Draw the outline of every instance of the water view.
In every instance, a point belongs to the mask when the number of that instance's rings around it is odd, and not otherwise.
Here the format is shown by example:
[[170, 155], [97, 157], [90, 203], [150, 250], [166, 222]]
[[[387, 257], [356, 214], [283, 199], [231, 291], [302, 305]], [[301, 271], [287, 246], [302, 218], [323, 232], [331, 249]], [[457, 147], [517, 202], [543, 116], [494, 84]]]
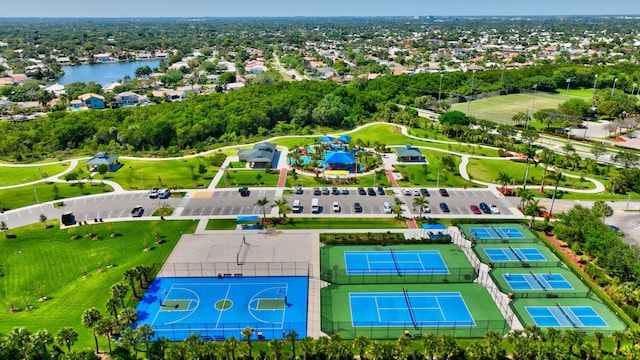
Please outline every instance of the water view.
[[129, 62], [100, 64], [73, 66], [68, 66], [62, 67], [66, 74], [54, 82], [65, 85], [75, 82], [82, 82], [86, 83], [93, 81], [104, 86], [108, 84], [123, 79], [127, 74], [133, 79], [136, 68], [143, 66], [148, 66], [153, 69], [159, 66], [160, 60], [152, 60], [150, 61]]

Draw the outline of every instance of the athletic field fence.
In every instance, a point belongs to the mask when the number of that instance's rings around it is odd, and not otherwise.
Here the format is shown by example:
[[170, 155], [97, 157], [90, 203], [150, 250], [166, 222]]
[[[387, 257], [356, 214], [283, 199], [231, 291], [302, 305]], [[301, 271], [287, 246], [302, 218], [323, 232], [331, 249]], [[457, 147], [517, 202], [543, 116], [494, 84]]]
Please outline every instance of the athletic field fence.
[[223, 277], [260, 276], [311, 276], [311, 267], [309, 263], [305, 262], [275, 262], [271, 263], [259, 262], [245, 262], [239, 263], [235, 261], [233, 262], [197, 263], [165, 263], [157, 275], [159, 277]]

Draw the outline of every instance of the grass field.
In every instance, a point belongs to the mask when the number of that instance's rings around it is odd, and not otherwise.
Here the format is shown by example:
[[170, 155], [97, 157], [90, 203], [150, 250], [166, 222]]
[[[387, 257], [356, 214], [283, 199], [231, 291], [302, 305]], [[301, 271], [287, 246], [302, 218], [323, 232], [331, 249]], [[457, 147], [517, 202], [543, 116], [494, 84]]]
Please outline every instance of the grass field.
[[[514, 180], [516, 184], [522, 184], [524, 180], [524, 176], [526, 172], [526, 163], [516, 162], [504, 160], [470, 159], [468, 167], [468, 172], [471, 178], [480, 181], [496, 183], [500, 172], [508, 173], [512, 180], [508, 185], [512, 185]], [[579, 189], [595, 189], [595, 184], [589, 181], [582, 181], [578, 178], [566, 177], [562, 180], [558, 186]], [[529, 170], [529, 176], [527, 184], [536, 185], [540, 185], [544, 170], [540, 167], [534, 166], [532, 163]], [[545, 182], [551, 189], [555, 184], [550, 177], [550, 173], [548, 170]]]
[[357, 183], [347, 184], [343, 184], [340, 180], [336, 179], [333, 183], [328, 184], [324, 183], [322, 177], [309, 176], [297, 174], [295, 180], [294, 177], [293, 172], [289, 171], [287, 175], [286, 186], [291, 187], [297, 186], [308, 187], [333, 187], [331, 186], [346, 187], [357, 187], [367, 187], [376, 186], [389, 187], [390, 184], [383, 170], [378, 170], [374, 176], [373, 174], [362, 176], [354, 177], [357, 181]]
[[[218, 168], [209, 165], [206, 160], [206, 157], [192, 159], [156, 161], [152, 160], [131, 160], [121, 159], [124, 166], [115, 172], [105, 174], [105, 179], [115, 181], [124, 188], [129, 190], [150, 189], [155, 186], [157, 188], [200, 188], [208, 186]], [[203, 176], [198, 173], [200, 164], [204, 164], [207, 171]], [[100, 179], [101, 175], [96, 175], [96, 179]], [[197, 174], [195, 180], [193, 174]]]
[[268, 173], [263, 170], [226, 170], [224, 176], [217, 185], [218, 188], [231, 188], [240, 186], [263, 187], [273, 187], [277, 186], [279, 175], [279, 171], [273, 171], [272, 173]]
[[[103, 315], [107, 315], [105, 305], [110, 296], [110, 287], [123, 279], [123, 272], [138, 265], [150, 265], [157, 271], [160, 264], [164, 262], [182, 234], [193, 232], [197, 223], [193, 221], [138, 221], [125, 223], [104, 223], [61, 230], [56, 227], [44, 230], [39, 224], [10, 230], [17, 238], [0, 242], [0, 269], [4, 274], [0, 283], [0, 305], [4, 305], [0, 333], [6, 333], [16, 326], [24, 326], [33, 332], [45, 328], [54, 335], [62, 326], [71, 326], [80, 334], [76, 349], [91, 349], [93, 342], [92, 332], [81, 324], [81, 314], [85, 309], [96, 307]], [[148, 238], [153, 245], [155, 233], [160, 234], [164, 243], [153, 246], [151, 251], [143, 252], [144, 245], [141, 239]], [[7, 312], [10, 300], [22, 310], [16, 313]], [[42, 285], [42, 294], [50, 299], [39, 303], [38, 285]], [[124, 302], [129, 306], [135, 306], [130, 291]], [[97, 240], [81, 236], [87, 231], [97, 235]], [[36, 307], [30, 311], [24, 311], [26, 303]], [[106, 348], [106, 340], [100, 337], [101, 348]], [[113, 239], [109, 235], [112, 231], [121, 234]], [[80, 235], [78, 240], [70, 240], [73, 234]]]
[[[471, 115], [478, 119], [484, 119], [505, 124], [513, 124], [512, 118], [516, 113], [521, 112], [530, 113], [533, 105], [533, 93], [527, 94], [512, 94], [476, 100], [471, 102], [470, 107]], [[535, 103], [534, 112], [541, 109], [550, 108], [555, 108], [562, 103], [566, 101], [566, 96], [564, 95], [540, 92], [535, 93]], [[467, 113], [468, 104], [466, 102], [454, 104], [450, 110], [458, 110]]]
[[[400, 187], [415, 187], [417, 186], [432, 187], [440, 186], [445, 187], [481, 187], [481, 186], [468, 181], [458, 175], [458, 165], [461, 161], [461, 157], [453, 156], [456, 165], [454, 172], [444, 169], [442, 162], [442, 154], [422, 150], [429, 164], [396, 165], [395, 169], [403, 174], [403, 179], [397, 182]], [[438, 182], [438, 171], [440, 173]]]
[[235, 230], [237, 225], [236, 219], [209, 219], [206, 226], [206, 230]]
[[407, 228], [406, 222], [403, 220], [397, 220], [394, 218], [345, 218], [336, 217], [338, 218], [287, 218], [285, 222], [277, 225], [277, 229], [284, 230], [311, 229], [397, 229], [402, 229]]
[[36, 204], [36, 192], [40, 203], [56, 200], [54, 189], [54, 184], [59, 190], [57, 199], [61, 199], [113, 191], [110, 186], [100, 184], [100, 181], [95, 181], [90, 184], [83, 184], [83, 185], [68, 183], [52, 183], [48, 184], [42, 182], [35, 185], [28, 185], [15, 188], [0, 190], [0, 207], [9, 210]]
[[55, 175], [63, 171], [69, 166], [67, 162], [60, 164], [41, 165], [13, 167], [15, 166], [0, 166], [0, 186], [15, 185], [42, 179], [51, 176]]

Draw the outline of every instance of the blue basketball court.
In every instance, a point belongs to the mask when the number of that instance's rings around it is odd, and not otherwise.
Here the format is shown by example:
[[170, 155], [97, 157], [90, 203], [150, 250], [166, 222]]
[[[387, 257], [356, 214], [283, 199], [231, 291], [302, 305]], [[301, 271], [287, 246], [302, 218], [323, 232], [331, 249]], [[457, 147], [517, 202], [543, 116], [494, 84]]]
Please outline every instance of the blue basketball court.
[[563, 306], [558, 305], [554, 306], [527, 306], [525, 308], [538, 327], [568, 327], [572, 328], [591, 327], [607, 327], [608, 325], [591, 306]]
[[543, 254], [539, 250], [535, 248], [515, 248], [510, 247], [506, 248], [485, 248], [484, 250], [490, 261], [497, 262], [520, 261], [545, 261], [547, 260]]
[[567, 280], [566, 280], [562, 274], [554, 273], [537, 274], [532, 271], [530, 274], [512, 274], [506, 273], [502, 275], [505, 280], [513, 291], [536, 290], [573, 290], [573, 288]]
[[413, 326], [417, 327], [440, 326], [476, 326], [475, 322], [472, 317], [463, 298], [459, 292], [408, 292], [355, 293], [349, 293], [350, 307], [353, 327], [363, 326], [370, 327], [391, 327], [396, 326], [400, 327]]
[[174, 341], [182, 341], [193, 333], [200, 334], [201, 338], [220, 340], [233, 336], [239, 338], [239, 332], [248, 326], [255, 329], [257, 338], [262, 339], [282, 338], [282, 334], [295, 330], [301, 338], [306, 336], [308, 279], [304, 277], [240, 277], [236, 278], [155, 278], [137, 307], [139, 319], [135, 326], [145, 323], [151, 325], [157, 338], [164, 336]]
[[525, 235], [516, 227], [481, 227], [477, 228], [469, 228], [469, 230], [474, 237], [478, 239], [524, 239]]
[[439, 250], [394, 250], [390, 247], [388, 251], [346, 251], [344, 252], [347, 275], [364, 275], [387, 274], [409, 275], [418, 274], [435, 274], [448, 275], [449, 271], [443, 260]]

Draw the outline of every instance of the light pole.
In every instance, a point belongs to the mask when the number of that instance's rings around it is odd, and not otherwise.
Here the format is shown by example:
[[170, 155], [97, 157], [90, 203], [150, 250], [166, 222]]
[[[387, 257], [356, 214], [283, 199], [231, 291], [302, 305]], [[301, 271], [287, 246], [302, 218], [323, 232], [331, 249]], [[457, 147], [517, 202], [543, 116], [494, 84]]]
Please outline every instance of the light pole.
[[467, 116], [470, 116], [470, 103], [472, 96], [473, 98], [474, 84], [475, 74], [475, 70], [473, 70], [472, 73], [472, 77], [471, 92], [470, 96], [468, 99], [468, 103]]
[[611, 92], [611, 97], [613, 97], [614, 92], [617, 80], [618, 80], [617, 77], [615, 78], [614, 79]]
[[503, 64], [502, 63], [501, 79], [501, 90], [504, 90], [504, 75], [505, 65]]
[[594, 77], [594, 84], [592, 92], [592, 99], [595, 95], [596, 86], [597, 84], [598, 74], [595, 74]]
[[570, 88], [571, 79], [567, 79], [566, 82], [567, 82], [566, 97], [568, 97], [569, 88]]
[[[537, 84], [532, 85], [534, 89], [534, 93], [532, 101], [531, 118], [532, 120], [533, 116], [535, 107], [535, 100], [537, 92]], [[525, 130], [528, 129], [528, 119], [526, 119], [525, 124]]]
[[441, 99], [441, 94], [443, 78], [444, 74], [442, 73], [440, 73], [440, 82], [438, 96], [438, 101], [442, 100]]

